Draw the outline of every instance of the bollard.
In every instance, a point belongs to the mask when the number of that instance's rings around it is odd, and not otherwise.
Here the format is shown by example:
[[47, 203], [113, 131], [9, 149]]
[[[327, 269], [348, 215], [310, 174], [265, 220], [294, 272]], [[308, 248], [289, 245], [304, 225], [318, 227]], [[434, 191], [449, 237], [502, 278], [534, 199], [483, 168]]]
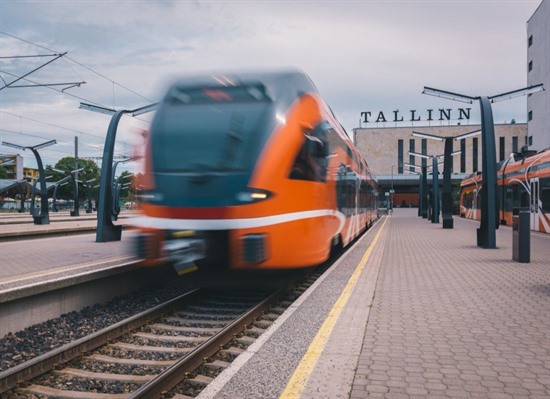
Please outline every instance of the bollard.
[[513, 260], [522, 263], [530, 263], [530, 212], [529, 208], [513, 208]]

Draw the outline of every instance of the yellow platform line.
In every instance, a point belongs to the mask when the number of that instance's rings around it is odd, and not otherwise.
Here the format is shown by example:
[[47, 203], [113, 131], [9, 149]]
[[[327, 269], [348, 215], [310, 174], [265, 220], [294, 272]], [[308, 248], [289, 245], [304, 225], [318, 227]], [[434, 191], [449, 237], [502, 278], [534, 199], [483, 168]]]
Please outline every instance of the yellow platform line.
[[299, 364], [281, 395], [279, 399], [295, 399], [300, 398], [303, 391], [319, 358], [322, 353], [335, 325], [351, 294], [358, 280], [360, 275], [374, 248], [388, 219], [386, 218], [380, 229], [375, 236], [349, 280], [340, 296], [332, 308]]

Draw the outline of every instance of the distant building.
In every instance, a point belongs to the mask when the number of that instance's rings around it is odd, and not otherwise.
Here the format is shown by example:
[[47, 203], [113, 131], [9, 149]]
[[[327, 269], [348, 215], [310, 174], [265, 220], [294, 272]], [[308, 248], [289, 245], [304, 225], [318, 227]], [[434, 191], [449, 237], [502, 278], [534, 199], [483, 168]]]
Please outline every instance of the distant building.
[[531, 149], [539, 151], [550, 147], [550, 0], [543, 0], [532, 16], [527, 22], [527, 80], [528, 86], [543, 83], [545, 91], [528, 96], [527, 103], [528, 138], [526, 144]]
[[0, 164], [4, 164], [2, 166], [7, 172], [7, 179], [19, 180], [24, 178], [24, 169], [23, 158], [18, 154], [0, 154]]

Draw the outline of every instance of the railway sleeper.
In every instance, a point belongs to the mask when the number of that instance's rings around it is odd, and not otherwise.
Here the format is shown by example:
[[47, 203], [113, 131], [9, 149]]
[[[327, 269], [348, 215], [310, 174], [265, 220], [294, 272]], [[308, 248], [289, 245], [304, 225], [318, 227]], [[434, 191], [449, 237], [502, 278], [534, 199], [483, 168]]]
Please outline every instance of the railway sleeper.
[[239, 307], [211, 306], [192, 305], [185, 308], [192, 312], [204, 314], [220, 313], [227, 314], [231, 314], [238, 315], [245, 311], [248, 308], [243, 306], [243, 307], [237, 306]]
[[66, 376], [83, 378], [88, 379], [95, 379], [105, 381], [111, 381], [142, 384], [151, 380], [157, 376], [153, 375], [135, 375], [119, 374], [103, 373], [91, 372], [83, 370], [68, 368], [60, 370], [53, 370], [52, 373], [58, 376]]
[[191, 307], [196, 306], [201, 306], [208, 305], [208, 306], [231, 309], [248, 309], [253, 302], [245, 301], [247, 302], [236, 302], [230, 299], [226, 301], [213, 299], [202, 300], [200, 305], [191, 305]]
[[212, 382], [214, 378], [199, 374], [192, 378], [187, 379], [186, 382], [194, 388], [198, 388], [202, 389]]
[[175, 361], [169, 360], [157, 360], [135, 359], [130, 359], [118, 358], [104, 355], [96, 354], [92, 354], [83, 358], [83, 360], [87, 360], [97, 362], [125, 365], [152, 366], [167, 367], [175, 363]]
[[203, 342], [208, 338], [204, 337], [192, 337], [180, 335], [176, 336], [166, 335], [151, 334], [149, 333], [139, 332], [131, 334], [133, 337], [146, 339], [150, 341], [169, 342], [177, 342], [194, 343], [199, 344]]
[[257, 323], [254, 323], [254, 327], [247, 329], [246, 329], [242, 332], [247, 336], [255, 338], [258, 338], [264, 331], [265, 333], [265, 329], [256, 327], [255, 324]]
[[222, 370], [228, 367], [229, 367], [230, 363], [217, 359], [212, 362], [208, 362], [204, 363], [201, 367], [208, 368], [206, 369]]
[[168, 322], [178, 323], [179, 326], [186, 327], [191, 327], [195, 328], [195, 326], [204, 327], [222, 327], [226, 324], [227, 320], [210, 320], [192, 319], [188, 319], [177, 317], [168, 317], [162, 320]]
[[258, 320], [253, 323], [254, 326], [260, 329], [264, 329], [264, 330], [270, 327], [273, 323], [273, 321], [267, 320]]
[[31, 384], [27, 387], [18, 389], [19, 392], [31, 395], [39, 395], [59, 399], [124, 399], [128, 397], [128, 393], [118, 394], [112, 394], [91, 392], [63, 390], [44, 386]]
[[238, 347], [231, 347], [227, 349], [223, 349], [219, 352], [222, 359], [226, 358], [231, 360], [232, 361], [242, 353], [246, 350], [243, 349]]
[[148, 326], [149, 328], [154, 329], [186, 333], [195, 333], [199, 332], [201, 334], [208, 335], [212, 335], [218, 332], [219, 330], [218, 328], [196, 327], [189, 327], [175, 326], [168, 324], [164, 324], [156, 323]]
[[205, 313], [197, 312], [182, 311], [178, 311], [174, 313], [180, 318], [185, 319], [208, 320], [212, 319], [219, 320], [231, 320], [235, 318], [235, 316], [230, 314], [229, 315], [220, 311], [221, 312], [214, 312], [206, 314]]
[[281, 306], [277, 306], [269, 309], [270, 314], [271, 313], [275, 313], [279, 315], [280, 315], [288, 308]]
[[263, 315], [262, 314], [262, 319], [268, 320], [272, 322], [276, 320], [279, 316], [279, 314], [273, 313], [269, 312], [271, 313], [267, 313]]
[[256, 339], [257, 338], [246, 336], [246, 335], [235, 339], [241, 345], [245, 347], [247, 347], [251, 345]]
[[152, 346], [144, 346], [119, 342], [118, 342], [108, 345], [112, 348], [116, 348], [126, 350], [142, 352], [161, 352], [172, 353], [185, 354], [191, 352], [195, 347], [185, 348], [170, 347]]

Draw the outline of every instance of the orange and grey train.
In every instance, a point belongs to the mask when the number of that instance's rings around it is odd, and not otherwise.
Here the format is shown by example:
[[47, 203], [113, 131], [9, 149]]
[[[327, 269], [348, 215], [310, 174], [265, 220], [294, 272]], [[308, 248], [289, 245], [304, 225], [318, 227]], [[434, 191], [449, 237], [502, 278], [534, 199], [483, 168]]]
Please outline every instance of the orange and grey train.
[[378, 190], [376, 178], [307, 75], [298, 71], [233, 75], [212, 75], [181, 80], [172, 85], [161, 102], [152, 122], [145, 150], [145, 186], [141, 216], [134, 221], [139, 231], [136, 237], [139, 254], [151, 262], [168, 260], [173, 262], [177, 270], [187, 270], [191, 265], [200, 269], [278, 269], [303, 268], [321, 263], [328, 258], [332, 248], [345, 246], [369, 227], [378, 217]]
[[[531, 230], [550, 233], [550, 149], [526, 157], [516, 153], [506, 161], [502, 162], [497, 173], [497, 185], [498, 212], [500, 223], [512, 226], [513, 208], [528, 208], [530, 212], [530, 218]], [[463, 180], [461, 184], [460, 207], [460, 213], [462, 217], [478, 220], [481, 218], [481, 204], [482, 176], [478, 173]]]

